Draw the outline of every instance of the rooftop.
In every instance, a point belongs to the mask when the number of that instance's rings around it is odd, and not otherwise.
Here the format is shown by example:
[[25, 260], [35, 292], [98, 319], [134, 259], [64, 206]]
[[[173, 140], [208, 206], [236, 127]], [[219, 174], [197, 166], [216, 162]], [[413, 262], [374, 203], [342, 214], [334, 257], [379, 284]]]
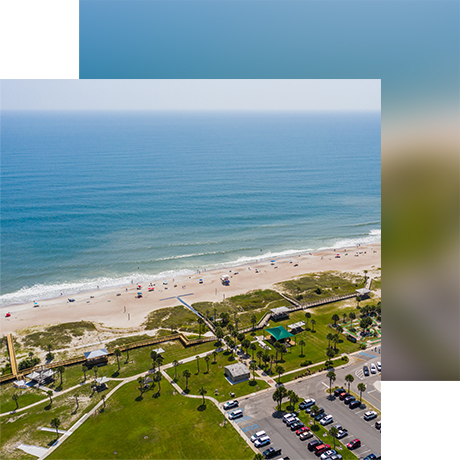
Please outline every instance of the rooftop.
[[266, 329], [266, 333], [267, 332], [274, 337], [276, 341], [291, 337], [295, 337], [290, 333], [282, 326]]
[[291, 310], [288, 307], [284, 306], [280, 307], [279, 307], [272, 309], [271, 308], [271, 312], [275, 315], [277, 315], [289, 312]]
[[109, 354], [107, 350], [108, 349], [103, 348], [103, 349], [96, 350], [89, 352], [85, 352], [84, 355], [86, 359], [94, 359], [100, 357], [105, 356]]

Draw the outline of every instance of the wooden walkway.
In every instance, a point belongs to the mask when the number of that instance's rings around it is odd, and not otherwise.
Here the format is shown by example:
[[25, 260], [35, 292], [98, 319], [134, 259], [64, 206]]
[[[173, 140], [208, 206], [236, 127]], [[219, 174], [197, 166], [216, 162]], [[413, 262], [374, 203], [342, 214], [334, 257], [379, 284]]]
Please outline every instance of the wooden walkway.
[[18, 375], [18, 371], [16, 358], [14, 349], [14, 345], [13, 341], [12, 334], [8, 334], [7, 336], [7, 340], [9, 355], [10, 363], [13, 377], [17, 377]]

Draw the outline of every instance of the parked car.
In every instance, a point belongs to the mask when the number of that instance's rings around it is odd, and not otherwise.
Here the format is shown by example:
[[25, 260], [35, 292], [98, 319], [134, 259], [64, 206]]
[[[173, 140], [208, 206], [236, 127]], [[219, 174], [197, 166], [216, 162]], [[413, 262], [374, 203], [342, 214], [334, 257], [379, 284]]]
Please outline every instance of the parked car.
[[377, 369], [374, 363], [371, 363], [370, 366], [370, 370], [372, 374], [376, 374], [377, 373]]
[[359, 407], [361, 404], [361, 402], [360, 401], [355, 399], [356, 400], [351, 401], [349, 405], [349, 408], [352, 409]]
[[336, 439], [341, 439], [346, 436], [348, 435], [348, 430], [344, 429], [340, 429], [336, 437], [338, 438]]
[[378, 457], [374, 454], [372, 453], [370, 454], [363, 459], [365, 460], [374, 460]]
[[311, 438], [312, 436], [313, 438], [313, 433], [309, 431], [304, 431], [299, 437], [299, 439], [303, 441]]
[[358, 439], [354, 439], [354, 440], [350, 442], [347, 444], [347, 448], [351, 450], [358, 448], [361, 446], [361, 441]]
[[224, 410], [233, 409], [231, 408], [238, 407], [239, 403], [237, 400], [233, 400], [233, 401], [226, 402], [223, 406]]
[[319, 414], [314, 417], [315, 421], [319, 421], [324, 417], [324, 413], [320, 413], [322, 414]]
[[319, 446], [316, 446], [314, 451], [317, 456], [321, 455], [321, 454], [330, 449], [330, 445], [321, 443]]
[[320, 407], [319, 407], [317, 411], [314, 415], [316, 416], [317, 415], [323, 414], [325, 412], [324, 408]]
[[337, 454], [335, 454], [328, 459], [330, 460], [342, 460], [343, 458], [341, 454], [335, 453]]
[[321, 418], [320, 424], [324, 426], [329, 424], [333, 422], [333, 416], [331, 415], [326, 415], [322, 420]]
[[254, 446], [258, 448], [270, 444], [271, 441], [269, 437], [267, 436], [262, 436], [254, 442]]
[[300, 422], [300, 419], [298, 417], [294, 417], [294, 418], [288, 420], [286, 423], [287, 426], [290, 427], [294, 424]]
[[281, 448], [277, 447], [269, 447], [268, 449], [263, 452], [264, 459], [265, 458], [271, 458], [277, 455], [281, 455]]
[[316, 402], [315, 400], [310, 398], [303, 401], [299, 404], [299, 408], [302, 410], [304, 410], [309, 407], [313, 406]]
[[320, 459], [323, 460], [327, 460], [333, 455], [337, 453], [335, 450], [331, 449], [328, 450], [321, 454]]
[[288, 420], [289, 419], [296, 417], [296, 414], [294, 413], [287, 413], [289, 414], [285, 414], [282, 419], [285, 424]]
[[318, 440], [316, 439], [308, 443], [308, 447], [307, 445], [309, 451], [313, 451], [317, 445], [323, 444]]
[[339, 394], [346, 393], [346, 390], [342, 388], [339, 388], [334, 391], [334, 396], [338, 397], [339, 396], [341, 395]]
[[242, 409], [238, 409], [234, 411], [232, 411], [229, 415], [229, 419], [231, 419], [232, 420], [243, 416], [243, 411]]
[[347, 392], [346, 393], [342, 393], [339, 397], [339, 399], [343, 401], [346, 397], [351, 396], [351, 394]]
[[381, 430], [381, 421], [376, 421], [375, 424], [375, 428]]
[[377, 368], [378, 371], [381, 372], [381, 362], [377, 362], [376, 364]]
[[369, 372], [369, 368], [367, 366], [363, 366], [364, 377], [365, 375], [366, 377], [370, 375]]
[[299, 428], [298, 428], [296, 432], [296, 435], [299, 435], [310, 430], [308, 427], [304, 426], [303, 426]]
[[262, 431], [257, 432], [253, 435], [252, 435], [250, 439], [253, 443], [254, 442], [258, 439], [264, 436], [266, 436], [266, 432], [264, 430], [260, 430]]
[[367, 411], [364, 415], [364, 420], [369, 421], [367, 420], [371, 420], [377, 417], [377, 413], [374, 411]]
[[351, 403], [354, 399], [355, 401], [355, 397], [353, 396], [348, 396], [348, 397], [344, 399], [344, 403], [347, 405]]
[[335, 427], [335, 428], [340, 431], [341, 430], [343, 429], [342, 425], [338, 424], [333, 426]]
[[301, 428], [305, 426], [302, 421], [297, 421], [299, 422], [296, 422], [290, 426], [291, 431], [296, 431]]

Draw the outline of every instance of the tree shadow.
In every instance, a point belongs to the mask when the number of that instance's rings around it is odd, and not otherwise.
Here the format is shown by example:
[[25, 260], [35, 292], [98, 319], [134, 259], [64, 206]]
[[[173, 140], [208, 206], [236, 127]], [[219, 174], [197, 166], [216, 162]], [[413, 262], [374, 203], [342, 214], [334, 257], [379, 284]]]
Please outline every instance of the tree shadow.
[[48, 405], [44, 407], [44, 410], [48, 411], [52, 408], [52, 404], [51, 403], [49, 404]]
[[190, 393], [190, 389], [186, 388], [188, 389], [184, 389], [183, 392], [183, 393], [188, 394]]
[[255, 386], [257, 385], [257, 381], [255, 380], [251, 380], [250, 382], [249, 380], [249, 385], [251, 386]]
[[315, 424], [312, 424], [310, 427], [311, 431], [315, 432], [319, 431], [320, 428], [319, 425]]
[[144, 399], [142, 395], [140, 395], [136, 397], [135, 400], [138, 401], [138, 402], [143, 400]]
[[152, 398], [156, 398], [155, 399], [159, 397], [160, 397], [161, 394], [160, 391], [156, 391], [158, 392], [152, 394]]
[[57, 442], [59, 438], [55, 438], [55, 439], [51, 441], [48, 443], [47, 442], [47, 446], [51, 447]]
[[206, 404], [201, 404], [201, 405], [197, 407], [197, 410], [201, 412], [205, 410], [206, 410], [207, 407]]
[[117, 378], [119, 375], [119, 371], [115, 371], [111, 376], [113, 378]]
[[101, 407], [103, 408], [100, 408], [99, 412], [102, 413], [105, 411], [105, 408]]

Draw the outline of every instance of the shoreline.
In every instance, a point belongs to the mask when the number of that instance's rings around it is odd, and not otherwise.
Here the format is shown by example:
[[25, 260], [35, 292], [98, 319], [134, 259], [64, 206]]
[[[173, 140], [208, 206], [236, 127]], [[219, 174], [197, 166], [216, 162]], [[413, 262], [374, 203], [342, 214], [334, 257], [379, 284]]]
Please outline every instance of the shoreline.
[[[5, 305], [1, 307], [3, 313], [8, 312], [12, 315], [6, 319], [5, 314], [1, 315], [1, 329], [3, 334], [30, 327], [84, 320], [99, 323], [106, 327], [117, 328], [139, 328], [152, 310], [181, 305], [176, 296], [186, 296], [186, 302], [190, 304], [201, 301], [217, 302], [232, 296], [245, 293], [252, 290], [272, 288], [274, 284], [305, 274], [314, 272], [335, 271], [358, 273], [366, 269], [370, 275], [381, 266], [381, 242], [352, 247], [331, 249], [291, 254], [281, 257], [274, 257], [275, 263], [271, 263], [271, 256], [255, 261], [200, 270], [170, 279], [167, 285], [163, 285], [163, 278], [153, 279], [156, 275], [152, 275], [153, 292], [148, 292], [149, 282], [141, 281], [143, 298], [136, 298], [137, 288], [137, 279], [131, 284], [86, 291], [39, 301], [39, 307], [34, 307], [32, 302]], [[219, 278], [224, 274], [230, 275], [230, 286], [223, 286]], [[69, 302], [67, 297], [74, 298], [75, 302]], [[335, 257], [336, 253], [340, 254], [340, 258]], [[203, 279], [202, 285], [198, 279]]]

